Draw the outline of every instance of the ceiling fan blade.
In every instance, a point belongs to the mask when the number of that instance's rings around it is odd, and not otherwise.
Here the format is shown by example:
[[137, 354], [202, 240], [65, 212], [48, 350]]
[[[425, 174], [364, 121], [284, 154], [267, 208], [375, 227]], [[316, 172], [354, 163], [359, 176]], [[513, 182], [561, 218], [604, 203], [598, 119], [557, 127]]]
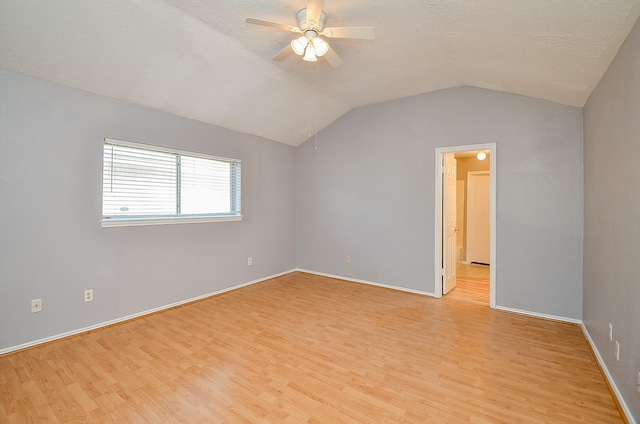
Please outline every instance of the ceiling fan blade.
[[343, 62], [340, 58], [330, 46], [328, 50], [326, 53], [323, 57], [329, 64], [332, 68], [337, 68], [341, 66], [342, 66]]
[[375, 29], [372, 27], [328, 27], [323, 30], [321, 34], [327, 37], [332, 38], [341, 38], [360, 39], [373, 40], [375, 37]]
[[307, 4], [306, 19], [308, 24], [312, 27], [317, 26], [320, 21], [320, 19], [323, 7], [324, 0], [307, 0]]
[[291, 45], [287, 44], [285, 48], [284, 48], [271, 59], [275, 61], [280, 61], [282, 60], [289, 55], [292, 51]]
[[246, 18], [246, 23], [276, 28], [296, 33], [300, 33], [302, 31], [298, 27], [290, 25], [274, 22], [256, 18], [250, 17]]

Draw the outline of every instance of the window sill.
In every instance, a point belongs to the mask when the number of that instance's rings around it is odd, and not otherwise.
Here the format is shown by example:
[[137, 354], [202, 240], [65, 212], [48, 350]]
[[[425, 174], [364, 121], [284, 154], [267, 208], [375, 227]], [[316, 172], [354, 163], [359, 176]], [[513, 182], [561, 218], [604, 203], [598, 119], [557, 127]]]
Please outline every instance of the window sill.
[[202, 223], [219, 222], [242, 221], [242, 215], [235, 215], [231, 216], [206, 216], [184, 217], [149, 218], [120, 218], [102, 219], [100, 222], [102, 228], [115, 227], [137, 226], [160, 225], [181, 224], [192, 223]]

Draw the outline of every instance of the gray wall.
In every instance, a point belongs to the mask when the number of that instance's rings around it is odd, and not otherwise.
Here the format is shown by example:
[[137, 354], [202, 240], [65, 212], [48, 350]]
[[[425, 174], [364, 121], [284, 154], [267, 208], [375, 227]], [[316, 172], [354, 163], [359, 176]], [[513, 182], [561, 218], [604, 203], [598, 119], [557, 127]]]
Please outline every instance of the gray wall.
[[[0, 71], [0, 307], [0, 349], [74, 330], [248, 282], [295, 268], [295, 148], [249, 135], [242, 134], [62, 86]], [[240, 159], [242, 163], [243, 222], [109, 228], [100, 228], [102, 147], [104, 137], [133, 141]], [[34, 314], [30, 312], [30, 300], [42, 297], [44, 311]], [[91, 303], [83, 303], [83, 291], [93, 287], [95, 300]], [[253, 267], [246, 266], [248, 256], [253, 256]]]
[[[584, 323], [622, 394], [635, 419], [640, 421], [640, 396], [636, 390], [637, 376], [640, 368], [640, 239], [640, 22], [636, 24], [584, 108], [585, 148], [585, 216], [584, 275]], [[608, 323], [613, 323], [614, 340], [620, 341], [620, 362], [614, 359], [614, 343], [608, 340]]]
[[[309, 140], [297, 149], [297, 260], [298, 268], [434, 293], [434, 198], [435, 148], [440, 147], [497, 142], [497, 302], [499, 306], [576, 319], [582, 315], [582, 274], [583, 194], [582, 109], [541, 100], [467, 87], [461, 87], [354, 109], [319, 134], [317, 151], [314, 140]], [[352, 264], [345, 262], [346, 255], [351, 255]]]

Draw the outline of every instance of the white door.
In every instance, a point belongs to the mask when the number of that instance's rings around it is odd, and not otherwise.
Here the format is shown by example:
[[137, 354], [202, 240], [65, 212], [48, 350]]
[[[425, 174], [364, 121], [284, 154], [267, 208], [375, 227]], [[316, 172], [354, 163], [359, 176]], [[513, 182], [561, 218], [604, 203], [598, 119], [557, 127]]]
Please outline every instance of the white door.
[[445, 219], [445, 235], [443, 238], [445, 244], [443, 247], [443, 261], [444, 269], [443, 294], [446, 294], [456, 286], [456, 190], [456, 160], [453, 153], [447, 153], [445, 157], [444, 171], [445, 181], [444, 199], [443, 203], [444, 207], [443, 216]]
[[466, 261], [486, 264], [490, 263], [490, 172], [469, 172], [467, 186], [467, 224], [466, 229], [467, 233], [466, 246]]

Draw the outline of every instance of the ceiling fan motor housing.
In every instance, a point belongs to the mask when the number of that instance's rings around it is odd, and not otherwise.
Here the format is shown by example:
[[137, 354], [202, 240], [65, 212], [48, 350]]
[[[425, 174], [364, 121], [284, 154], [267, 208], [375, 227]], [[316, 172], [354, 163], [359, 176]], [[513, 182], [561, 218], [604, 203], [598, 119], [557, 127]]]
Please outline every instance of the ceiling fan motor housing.
[[321, 12], [319, 22], [307, 21], [307, 9], [305, 8], [297, 12], [296, 17], [298, 24], [299, 28], [304, 32], [308, 30], [313, 30], [317, 32], [321, 32], [324, 28], [326, 21], [327, 17], [324, 11]]

